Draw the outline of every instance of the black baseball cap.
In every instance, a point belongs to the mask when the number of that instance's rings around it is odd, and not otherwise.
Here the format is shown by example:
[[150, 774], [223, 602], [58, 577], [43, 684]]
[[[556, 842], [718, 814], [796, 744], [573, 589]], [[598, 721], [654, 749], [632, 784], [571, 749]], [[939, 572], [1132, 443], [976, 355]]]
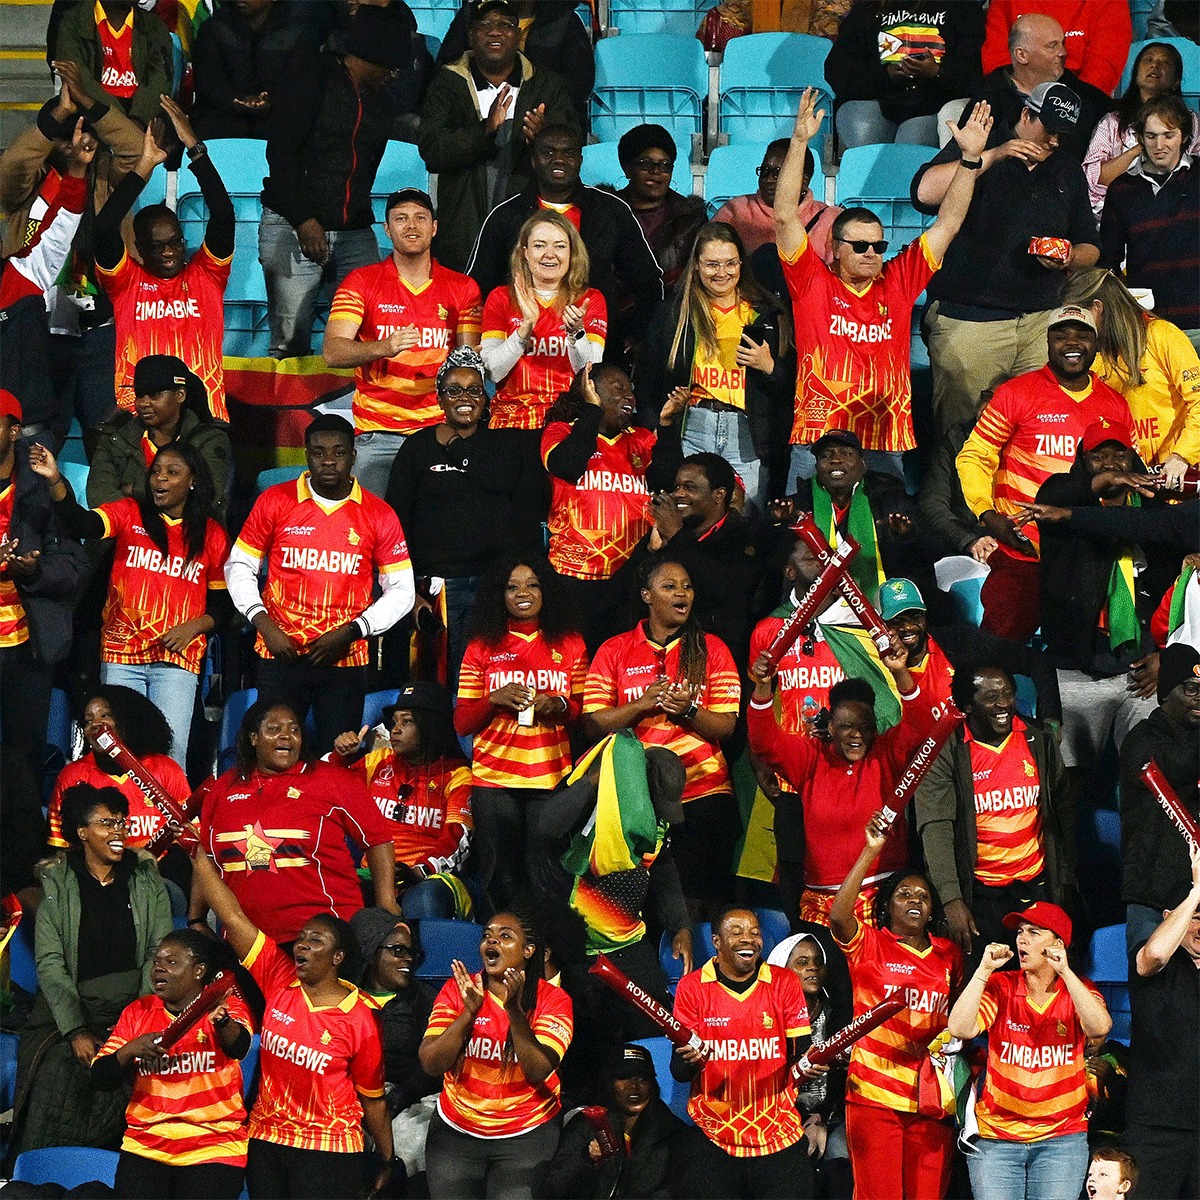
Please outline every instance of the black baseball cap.
[[493, 12], [499, 12], [519, 23], [519, 13], [513, 5], [505, 0], [478, 0], [471, 4], [468, 11], [468, 23], [474, 23]]
[[826, 446], [836, 444], [855, 449], [862, 452], [863, 448], [860, 438], [851, 431], [836, 429], [825, 433], [812, 444], [812, 452], [814, 457], [818, 456]]
[[605, 1076], [613, 1080], [639, 1076], [651, 1079], [657, 1079], [652, 1056], [649, 1051], [644, 1047], [635, 1043], [627, 1043], [611, 1049], [605, 1059]]
[[395, 207], [407, 203], [414, 203], [426, 208], [432, 216], [436, 216], [432, 200], [428, 193], [420, 189], [411, 187], [401, 189], [390, 194], [387, 199], [385, 206], [385, 219]]
[[416, 681], [408, 684], [400, 689], [396, 702], [383, 708], [382, 712], [383, 720], [389, 727], [397, 711], [418, 709], [430, 712], [442, 717], [448, 721], [452, 719], [452, 699], [449, 690], [442, 684], [432, 681]]
[[135, 395], [149, 396], [164, 391], [187, 387], [189, 372], [183, 361], [177, 357], [166, 355], [149, 355], [141, 358], [135, 365], [133, 387]]

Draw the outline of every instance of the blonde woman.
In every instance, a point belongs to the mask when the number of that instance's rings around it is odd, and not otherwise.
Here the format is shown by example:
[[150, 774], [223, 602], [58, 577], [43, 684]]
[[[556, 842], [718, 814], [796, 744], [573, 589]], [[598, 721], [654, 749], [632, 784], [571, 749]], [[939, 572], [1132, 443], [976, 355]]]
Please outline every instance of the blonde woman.
[[788, 460], [773, 465], [768, 456], [773, 446], [786, 453], [793, 415], [795, 364], [788, 321], [778, 306], [749, 272], [742, 240], [732, 225], [714, 220], [699, 228], [688, 264], [670, 301], [659, 309], [644, 342], [636, 376], [639, 396], [649, 410], [642, 417], [654, 417], [668, 401], [687, 405], [682, 435], [683, 454], [714, 452], [727, 460], [741, 479], [747, 499], [761, 505], [771, 476], [771, 495], [783, 494]]
[[1200, 462], [1200, 359], [1187, 336], [1174, 324], [1141, 307], [1135, 297], [1111, 271], [1093, 267], [1074, 273], [1064, 289], [1064, 303], [1090, 307], [1096, 318], [1098, 334], [1097, 355], [1093, 368], [1097, 376], [1124, 395], [1135, 424], [1135, 449], [1148, 467], [1159, 467], [1173, 487], [1189, 466]]
[[488, 295], [483, 311], [481, 352], [489, 378], [499, 385], [491, 406], [491, 427], [535, 431], [540, 434], [548, 410], [586, 364], [599, 362], [603, 356], [607, 327], [607, 308], [601, 292], [588, 286], [589, 260], [576, 226], [555, 210], [544, 210], [526, 220], [510, 259], [510, 284], [496, 288]]

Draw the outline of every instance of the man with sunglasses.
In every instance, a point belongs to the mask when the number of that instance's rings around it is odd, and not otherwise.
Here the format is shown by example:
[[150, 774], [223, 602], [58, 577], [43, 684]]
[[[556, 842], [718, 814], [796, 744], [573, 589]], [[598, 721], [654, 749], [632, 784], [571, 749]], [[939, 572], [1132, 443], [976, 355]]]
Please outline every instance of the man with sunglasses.
[[937, 269], [970, 207], [977, 165], [992, 125], [988, 105], [978, 104], [962, 127], [950, 126], [965, 161], [947, 190], [935, 223], [885, 267], [883, 256], [889, 246], [878, 216], [864, 207], [845, 210], [833, 224], [834, 263], [827, 268], [813, 249], [798, 213], [806, 148], [819, 129], [825, 112], [815, 110], [816, 92], [806, 88], [775, 192], [775, 221], [778, 250], [793, 303], [799, 352], [795, 419], [792, 430], [791, 473], [809, 479], [817, 466], [810, 446], [831, 429], [849, 430], [860, 438], [870, 467], [903, 475], [901, 453], [916, 446], [911, 414], [910, 337], [912, 307]]

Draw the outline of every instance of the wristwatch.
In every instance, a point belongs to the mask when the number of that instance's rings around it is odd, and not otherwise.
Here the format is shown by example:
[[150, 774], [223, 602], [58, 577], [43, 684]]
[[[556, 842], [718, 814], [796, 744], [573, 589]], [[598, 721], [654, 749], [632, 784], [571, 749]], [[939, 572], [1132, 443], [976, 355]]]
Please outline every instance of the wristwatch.
[[698, 711], [698, 705], [694, 700], [682, 715], [683, 719], [690, 720], [694, 718]]
[[189, 159], [194, 160], [208, 153], [208, 149], [204, 141], [199, 141], [191, 147], [187, 148], [187, 152]]

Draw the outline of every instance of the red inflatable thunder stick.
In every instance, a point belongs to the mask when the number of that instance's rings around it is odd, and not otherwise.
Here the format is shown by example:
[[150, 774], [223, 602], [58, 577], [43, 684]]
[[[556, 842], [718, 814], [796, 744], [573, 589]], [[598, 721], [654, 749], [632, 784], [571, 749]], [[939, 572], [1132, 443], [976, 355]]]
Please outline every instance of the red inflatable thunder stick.
[[1140, 777], [1186, 840], [1194, 847], [1200, 846], [1200, 828], [1193, 817], [1183, 805], [1155, 761], [1153, 759], [1141, 769]]
[[[839, 587], [847, 603], [871, 637], [874, 644], [881, 654], [888, 651], [891, 645], [890, 635], [878, 613], [857, 582], [848, 572], [843, 572], [839, 581]], [[827, 541], [813, 520], [811, 514], [805, 514], [791, 527], [797, 535], [808, 546], [823, 567], [828, 567], [835, 557]]]
[[886, 998], [878, 1004], [865, 1011], [827, 1040], [813, 1044], [794, 1066], [793, 1070], [797, 1078], [802, 1077], [810, 1066], [827, 1065], [858, 1040], [906, 1007], [904, 999], [898, 994]]
[[704, 1043], [696, 1034], [681, 1024], [669, 1011], [650, 996], [601, 953], [590, 969], [590, 973], [595, 974], [612, 989], [648, 1016], [677, 1048], [690, 1047], [696, 1050], [704, 1050]]
[[94, 737], [96, 746], [123, 768], [139, 789], [163, 814], [170, 824], [172, 834], [190, 854], [199, 848], [199, 841], [184, 812], [158, 781], [131, 753], [108, 725], [100, 725]]
[[624, 1155], [624, 1143], [618, 1141], [608, 1117], [607, 1111], [602, 1105], [584, 1106], [580, 1111], [591, 1128], [600, 1152], [601, 1161]]
[[217, 973], [189, 1005], [179, 1013], [157, 1039], [158, 1048], [164, 1052], [170, 1049], [195, 1025], [229, 996], [235, 988], [235, 978], [233, 973], [221, 970]]
[[889, 827], [905, 808], [912, 794], [930, 768], [948, 738], [965, 718], [952, 702], [948, 702], [948, 710], [936, 723], [933, 730], [917, 750], [908, 767], [897, 783], [892, 800], [882, 805], [882, 813]]
[[826, 560], [821, 573], [799, 600], [796, 610], [779, 629], [767, 651], [770, 669], [774, 670], [792, 645], [798, 640], [806, 626], [814, 619], [817, 609], [829, 594], [841, 583], [846, 566], [860, 550], [859, 544], [848, 538], [835, 554], [826, 553]]

